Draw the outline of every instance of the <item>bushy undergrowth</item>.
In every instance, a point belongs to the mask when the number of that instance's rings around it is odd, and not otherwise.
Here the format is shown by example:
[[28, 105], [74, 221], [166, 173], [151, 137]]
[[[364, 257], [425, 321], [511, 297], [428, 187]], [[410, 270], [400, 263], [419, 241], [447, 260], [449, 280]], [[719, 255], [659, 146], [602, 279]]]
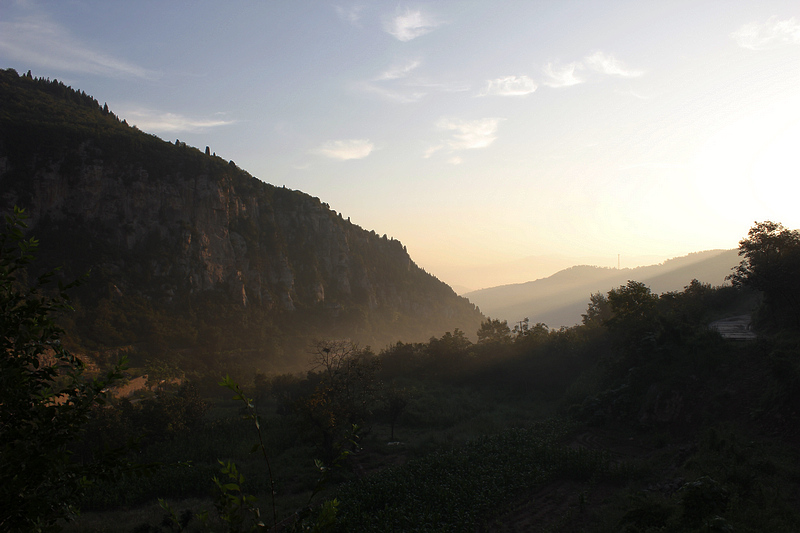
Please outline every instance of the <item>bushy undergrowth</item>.
[[457, 448], [433, 453], [400, 467], [391, 468], [362, 480], [344, 485], [336, 495], [340, 502], [337, 531], [471, 531], [484, 522], [510, 499], [558, 476], [584, 480], [611, 474], [613, 469], [608, 453], [566, 447], [562, 442], [566, 429], [563, 423], [550, 421], [527, 428], [510, 429], [495, 435], [482, 437]]
[[[605, 512], [605, 524], [595, 531], [650, 532], [721, 531], [725, 532], [800, 531], [800, 514], [797, 507], [799, 472], [797, 467], [798, 451], [792, 447], [761, 438], [754, 441], [751, 432], [735, 424], [724, 423], [711, 426], [704, 430], [695, 443], [677, 455], [682, 459], [675, 465], [675, 455], [651, 459], [648, 466], [650, 478], [645, 486], [630, 489], [629, 493], [616, 499]], [[663, 461], [668, 458], [672, 465], [665, 467]], [[662, 474], [665, 470], [671, 472], [668, 479]]]
[[[254, 425], [240, 418], [238, 407], [224, 405], [213, 410], [202, 424], [191, 431], [178, 434], [169, 439], [140, 446], [136, 459], [143, 462], [159, 462], [164, 466], [147, 477], [126, 479], [113, 483], [100, 483], [89, 489], [83, 505], [84, 510], [101, 510], [148, 504], [160, 497], [183, 499], [211, 497], [214, 490], [211, 480], [219, 471], [218, 460], [234, 460], [246, 478], [248, 489], [255, 493], [263, 493], [269, 491], [269, 480], [262, 459], [250, 453], [256, 438]], [[282, 493], [308, 489], [315, 482], [313, 446], [288, 446], [282, 441], [283, 433], [292, 429], [281, 427], [281, 418], [271, 417], [266, 423], [264, 434], [271, 453], [281, 452], [281, 460], [277, 466], [278, 488]]]
[[[212, 500], [220, 462], [242, 474], [243, 490], [265, 502], [274, 493], [279, 517], [304, 516], [289, 527], [311, 526], [315, 513], [337, 531], [474, 531], [503, 520], [511, 505], [554, 483], [575, 488], [578, 511], [547, 518], [542, 528], [595, 531], [718, 531], [797, 530], [800, 523], [797, 456], [786, 443], [798, 436], [798, 335], [788, 330], [756, 342], [733, 344], [707, 328], [707, 319], [736, 310], [753, 295], [692, 283], [684, 292], [654, 295], [642, 284], [631, 282], [603, 296], [593, 295], [584, 325], [553, 331], [541, 324], [512, 331], [501, 321], [486, 322], [475, 345], [459, 330], [427, 343], [390, 345], [379, 354], [341, 342], [317, 344], [317, 366], [304, 376], [255, 374], [252, 389], [260, 410], [261, 448], [273, 464], [271, 477], [261, 457], [249, 454], [257, 435], [252, 423], [242, 419], [238, 406], [216, 399], [206, 413], [195, 395], [178, 392], [144, 400], [138, 409], [123, 403], [128, 411], [155, 414], [156, 421], [132, 415], [128, 433], [148, 428], [139, 459], [170, 464], [148, 478], [94, 486], [84, 501], [84, 509], [107, 509], [148, 504], [163, 496]], [[603, 485], [616, 496], [588, 510], [588, 486]], [[321, 471], [328, 485], [310, 508], [308, 496], [318, 492]], [[333, 471], [331, 458], [352, 454]], [[364, 453], [353, 446], [354, 424]], [[203, 414], [190, 423], [186, 413]]]

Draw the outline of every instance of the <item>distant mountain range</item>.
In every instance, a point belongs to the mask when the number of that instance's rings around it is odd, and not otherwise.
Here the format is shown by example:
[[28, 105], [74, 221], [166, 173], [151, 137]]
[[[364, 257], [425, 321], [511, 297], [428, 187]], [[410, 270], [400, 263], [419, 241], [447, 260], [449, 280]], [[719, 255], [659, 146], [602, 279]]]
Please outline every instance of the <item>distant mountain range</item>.
[[221, 354], [246, 354], [264, 370], [278, 360], [291, 364], [314, 338], [347, 338], [379, 348], [397, 341], [425, 341], [458, 328], [473, 336], [483, 318], [474, 305], [414, 263], [402, 243], [357, 226], [316, 197], [263, 182], [215, 154], [141, 132], [116, 116], [92, 97], [60, 83], [0, 69], [0, 210], [7, 215], [15, 204], [26, 209], [32, 234], [40, 239], [43, 264], [62, 265], [68, 278], [92, 270], [88, 282], [78, 290], [78, 312], [69, 334], [76, 345], [101, 351], [126, 345], [148, 355], [181, 354], [184, 359], [213, 359]]
[[591, 266], [576, 266], [558, 272], [549, 277], [524, 283], [511, 284], [469, 292], [463, 295], [477, 305], [484, 314], [490, 317], [508, 321], [510, 326], [527, 317], [533, 323], [542, 322], [553, 328], [581, 323], [581, 314], [587, 310], [590, 295], [597, 292], [605, 294], [610, 290], [633, 280], [645, 283], [656, 294], [672, 291], [680, 291], [694, 279], [715, 286], [723, 285], [726, 277], [739, 262], [738, 249], [704, 251], [669, 260], [660, 264], [629, 269], [616, 269]]

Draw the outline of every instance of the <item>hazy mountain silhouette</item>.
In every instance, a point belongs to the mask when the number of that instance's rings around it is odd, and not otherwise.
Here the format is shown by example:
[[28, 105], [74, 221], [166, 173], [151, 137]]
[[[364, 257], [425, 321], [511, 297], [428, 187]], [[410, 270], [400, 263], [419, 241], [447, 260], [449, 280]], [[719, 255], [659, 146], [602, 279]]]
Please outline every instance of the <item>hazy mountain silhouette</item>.
[[581, 322], [581, 314], [586, 311], [590, 295], [597, 292], [605, 293], [631, 279], [645, 283], [656, 293], [681, 290], [694, 279], [716, 286], [724, 284], [725, 278], [739, 262], [738, 250], [733, 249], [704, 251], [669, 260], [659, 264], [628, 269], [616, 269], [582, 265], [560, 271], [548, 277], [524, 283], [506, 285], [469, 292], [464, 295], [477, 305], [484, 314], [490, 317], [509, 321], [510, 325], [527, 317], [533, 323], [542, 322], [551, 327], [571, 326]]

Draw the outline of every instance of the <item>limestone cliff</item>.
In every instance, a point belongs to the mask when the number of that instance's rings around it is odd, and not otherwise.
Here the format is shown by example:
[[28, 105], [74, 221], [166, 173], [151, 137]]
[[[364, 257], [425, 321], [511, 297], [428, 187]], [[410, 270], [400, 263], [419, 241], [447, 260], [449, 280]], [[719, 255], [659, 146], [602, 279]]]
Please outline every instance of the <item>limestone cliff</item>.
[[[372, 339], [420, 340], [458, 328], [473, 333], [482, 317], [475, 307], [414, 264], [401, 243], [355, 226], [318, 199], [297, 191], [275, 187], [250, 176], [234, 164], [180, 143], [167, 142], [132, 128], [101, 107], [90, 97], [55, 82], [18, 76], [12, 71], [0, 71], [0, 99], [6, 103], [0, 115], [0, 206], [6, 213], [14, 204], [27, 209], [31, 227], [74, 273], [90, 268], [119, 295], [140, 295], [164, 306], [208, 293], [219, 295], [224, 303], [280, 315], [314, 316], [317, 323], [356, 311], [364, 322], [372, 323]], [[395, 324], [399, 330], [375, 332], [378, 322], [385, 331]]]

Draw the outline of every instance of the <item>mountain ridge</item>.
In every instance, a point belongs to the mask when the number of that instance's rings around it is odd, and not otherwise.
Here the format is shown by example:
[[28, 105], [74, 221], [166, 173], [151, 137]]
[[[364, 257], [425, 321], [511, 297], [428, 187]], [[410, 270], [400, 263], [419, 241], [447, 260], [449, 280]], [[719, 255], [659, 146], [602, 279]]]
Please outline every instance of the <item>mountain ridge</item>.
[[505, 285], [469, 292], [464, 294], [488, 316], [507, 321], [512, 324], [526, 318], [534, 323], [541, 322], [553, 327], [571, 326], [581, 322], [581, 313], [585, 312], [591, 294], [598, 292], [604, 293], [632, 279], [645, 283], [656, 293], [681, 290], [693, 279], [716, 286], [723, 284], [732, 267], [739, 263], [738, 251], [718, 249], [692, 253], [688, 255], [670, 259], [658, 264], [631, 268], [619, 269], [586, 265], [577, 265], [557, 272], [550, 276], [527, 282]]
[[[0, 72], [0, 96], [5, 103], [0, 115], [0, 206], [7, 214], [15, 204], [27, 210], [32, 233], [40, 238], [45, 261], [64, 261], [65, 273], [76, 277], [91, 268], [93, 290], [82, 290], [80, 300], [95, 328], [84, 327], [82, 333], [94, 345], [130, 344], [143, 338], [126, 325], [121, 300], [141, 299], [141, 305], [157, 316], [178, 312], [191, 324], [193, 349], [202, 349], [202, 333], [224, 325], [245, 336], [296, 337], [296, 346], [314, 336], [345, 337], [378, 346], [397, 341], [421, 341], [457, 328], [473, 334], [483, 318], [473, 304], [415, 264], [402, 243], [357, 226], [312, 195], [262, 182], [230, 162], [177, 141], [173, 144], [129, 126], [93, 98], [55, 81], [36, 79], [8, 70]], [[118, 318], [109, 327], [116, 335], [100, 335], [95, 331], [110, 315]], [[214, 305], [227, 316], [220, 324], [211, 309]], [[226, 342], [244, 344], [222, 330]], [[249, 326], [237, 325], [239, 321], [256, 321]], [[117, 311], [97, 312], [104, 305]], [[145, 329], [158, 327], [154, 318]], [[187, 346], [172, 339], [166, 344]]]

